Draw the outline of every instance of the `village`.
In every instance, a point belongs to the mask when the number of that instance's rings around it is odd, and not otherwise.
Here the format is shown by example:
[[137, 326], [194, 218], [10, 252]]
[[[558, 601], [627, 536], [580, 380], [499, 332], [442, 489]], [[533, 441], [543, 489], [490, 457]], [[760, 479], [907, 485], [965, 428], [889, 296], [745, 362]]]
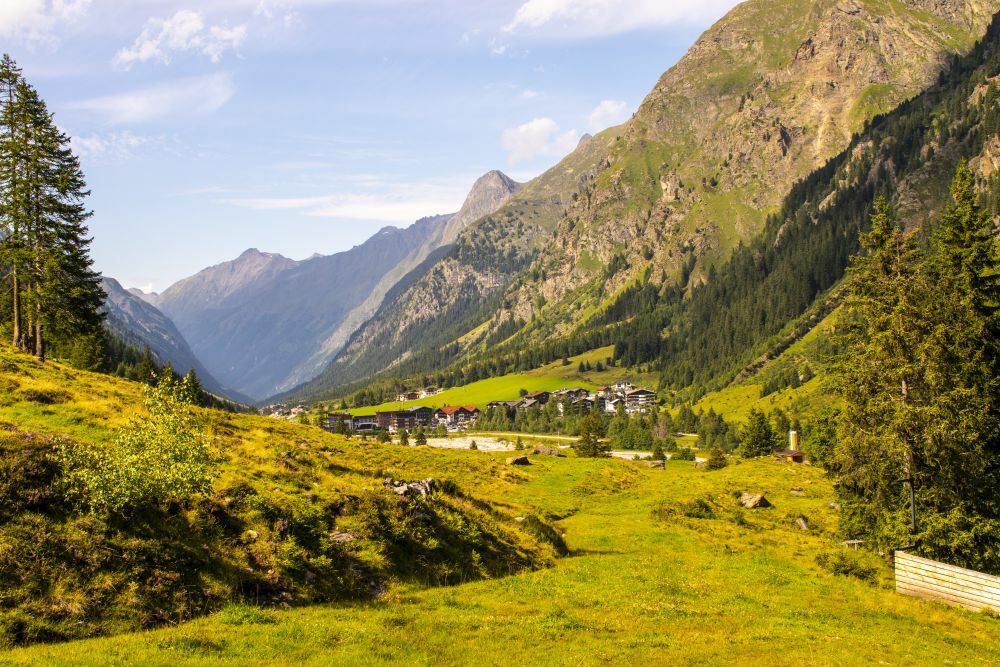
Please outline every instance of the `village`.
[[[553, 402], [559, 414], [601, 412], [612, 414], [624, 413], [629, 415], [646, 414], [657, 402], [657, 392], [637, 387], [630, 382], [622, 381], [610, 386], [597, 387], [593, 390], [575, 387], [549, 391], [526, 392], [517, 400], [504, 400], [490, 401], [483, 410], [474, 405], [444, 406], [436, 408], [419, 405], [392, 410], [378, 411], [370, 415], [354, 415], [348, 412], [332, 412], [327, 414], [323, 427], [332, 432], [368, 433], [382, 431], [395, 434], [404, 430], [443, 428], [450, 432], [458, 432], [473, 429], [484, 410], [500, 410], [511, 416], [520, 411], [539, 410]], [[308, 409], [302, 405], [291, 407], [276, 405], [264, 409], [272, 417], [295, 420], [308, 413]], [[403, 392], [396, 397], [399, 402], [409, 402], [427, 399], [441, 393], [440, 389], [430, 387], [415, 391]]]

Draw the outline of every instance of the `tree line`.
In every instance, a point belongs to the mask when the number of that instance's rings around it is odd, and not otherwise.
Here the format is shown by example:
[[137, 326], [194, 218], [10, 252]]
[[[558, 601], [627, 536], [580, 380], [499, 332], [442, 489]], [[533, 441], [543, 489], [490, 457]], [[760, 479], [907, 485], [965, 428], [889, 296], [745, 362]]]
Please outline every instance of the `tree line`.
[[86, 338], [93, 347], [104, 348], [101, 308], [104, 296], [98, 275], [92, 268], [87, 222], [92, 214], [84, 203], [89, 194], [79, 162], [70, 147], [70, 138], [60, 130], [37, 91], [23, 77], [19, 68], [7, 54], [0, 59], [0, 273], [5, 287], [0, 298], [0, 322], [16, 348], [44, 359], [49, 348], [66, 349]]

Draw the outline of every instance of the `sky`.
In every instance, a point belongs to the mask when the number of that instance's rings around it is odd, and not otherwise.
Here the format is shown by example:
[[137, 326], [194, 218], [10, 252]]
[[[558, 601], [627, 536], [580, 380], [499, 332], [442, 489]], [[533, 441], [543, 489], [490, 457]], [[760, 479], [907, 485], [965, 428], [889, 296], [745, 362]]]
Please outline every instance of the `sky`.
[[457, 211], [476, 177], [496, 168], [523, 182], [550, 168], [574, 148], [584, 132], [596, 132], [627, 120], [659, 78], [708, 27], [738, 2], [732, 0], [15, 0], [0, 0], [0, 44], [21, 66], [71, 139], [91, 186], [93, 253], [96, 269], [131, 287], [159, 291], [200, 269], [234, 258], [251, 246], [297, 259], [347, 250], [388, 225], [404, 227], [424, 216]]

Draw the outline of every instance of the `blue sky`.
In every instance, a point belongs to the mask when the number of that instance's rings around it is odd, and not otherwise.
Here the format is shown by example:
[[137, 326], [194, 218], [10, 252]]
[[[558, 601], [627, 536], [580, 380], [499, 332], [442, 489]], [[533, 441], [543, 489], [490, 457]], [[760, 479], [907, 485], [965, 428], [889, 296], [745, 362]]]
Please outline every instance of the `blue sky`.
[[17, 60], [74, 141], [92, 189], [94, 256], [98, 269], [130, 286], [161, 290], [177, 280], [254, 247], [299, 259], [349, 249], [386, 225], [406, 226], [421, 216], [456, 211], [475, 178], [496, 167], [523, 182], [554, 164], [577, 143], [580, 135], [625, 121], [663, 72], [677, 61], [699, 34], [737, 2], [727, 0], [0, 0], [0, 44]]

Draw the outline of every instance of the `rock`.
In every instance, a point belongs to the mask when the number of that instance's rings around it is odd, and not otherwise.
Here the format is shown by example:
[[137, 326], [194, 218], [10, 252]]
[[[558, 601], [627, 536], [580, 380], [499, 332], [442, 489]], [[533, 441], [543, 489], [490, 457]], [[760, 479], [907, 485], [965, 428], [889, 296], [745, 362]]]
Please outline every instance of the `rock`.
[[790, 495], [798, 497], [805, 497], [807, 494], [801, 488], [797, 487], [793, 487], [790, 491]]
[[799, 516], [795, 522], [796, 526], [802, 530], [807, 532], [811, 529], [806, 518]]
[[514, 518], [514, 521], [520, 523], [524, 521], [525, 521], [525, 517], [521, 516], [518, 516]]
[[419, 495], [423, 498], [430, 496], [437, 487], [436, 481], [432, 478], [412, 482], [408, 482], [386, 478], [383, 482], [383, 486], [391, 490], [395, 493], [400, 496], [406, 497]]
[[528, 456], [515, 456], [507, 458], [506, 462], [508, 465], [525, 466], [531, 465]]
[[828, 506], [831, 510], [839, 512], [841, 508], [840, 507], [839, 503], [835, 502], [830, 502]]
[[665, 469], [665, 465], [663, 461], [654, 460], [652, 461], [647, 461], [646, 466], [651, 469]]
[[333, 530], [330, 534], [330, 539], [333, 543], [340, 544], [344, 544], [355, 540], [356, 536], [350, 533]]
[[254, 530], [246, 530], [242, 535], [242, 541], [245, 543], [251, 543], [256, 541], [259, 537], [259, 533]]
[[744, 508], [751, 509], [771, 507], [764, 494], [743, 493], [740, 498], [740, 503]]
[[534, 455], [544, 455], [556, 457], [565, 457], [565, 454], [560, 449], [543, 445], [538, 445], [530, 452]]

